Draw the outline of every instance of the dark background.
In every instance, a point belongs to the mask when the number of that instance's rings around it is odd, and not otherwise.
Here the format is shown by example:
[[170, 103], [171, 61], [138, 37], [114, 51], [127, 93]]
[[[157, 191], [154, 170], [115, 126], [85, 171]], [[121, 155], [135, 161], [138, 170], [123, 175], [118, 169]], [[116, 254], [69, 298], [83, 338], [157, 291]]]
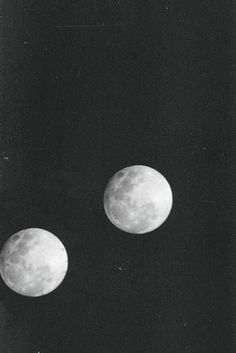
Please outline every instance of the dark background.
[[[230, 169], [231, 137], [230, 117], [231, 109], [231, 95], [230, 82], [232, 74], [231, 17], [232, 10], [226, 1], [211, 1], [86, 0], [8, 1], [1, 2], [1, 65], [0, 216], [1, 246], [8, 237], [19, 230], [31, 227], [40, 227], [55, 233], [64, 243], [69, 255], [69, 269], [64, 282], [51, 294], [38, 298], [23, 297], [11, 291], [2, 281], [0, 285], [0, 353], [6, 353], [140, 353], [201, 353], [234, 352], [233, 333], [232, 263], [230, 208], [232, 178]], [[125, 233], [115, 228], [105, 216], [102, 203], [104, 189], [110, 177], [120, 169], [133, 164], [144, 164], [159, 170], [170, 182], [174, 198], [173, 209], [167, 221], [154, 232], [141, 236]]]

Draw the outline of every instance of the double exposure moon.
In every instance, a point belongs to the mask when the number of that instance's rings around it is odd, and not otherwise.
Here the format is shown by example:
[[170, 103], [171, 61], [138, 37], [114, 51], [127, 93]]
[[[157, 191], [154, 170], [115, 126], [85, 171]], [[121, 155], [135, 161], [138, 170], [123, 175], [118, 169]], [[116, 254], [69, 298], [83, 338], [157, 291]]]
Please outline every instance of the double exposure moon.
[[173, 198], [170, 186], [165, 177], [160, 173], [154, 169], [147, 166], [139, 165], [135, 165], [123, 169], [118, 172], [112, 177], [108, 183], [104, 193], [104, 206], [105, 212], [110, 221], [117, 227], [125, 232], [132, 233], [141, 234], [150, 232], [159, 227], [167, 218], [171, 210]]
[[6, 285], [14, 291], [22, 295], [36, 297], [44, 295], [49, 293], [59, 286], [66, 274], [68, 266], [68, 260], [67, 253], [63, 244], [55, 235], [45, 230], [37, 228], [30, 228], [18, 232], [10, 237], [4, 245], [0, 255], [0, 273]]

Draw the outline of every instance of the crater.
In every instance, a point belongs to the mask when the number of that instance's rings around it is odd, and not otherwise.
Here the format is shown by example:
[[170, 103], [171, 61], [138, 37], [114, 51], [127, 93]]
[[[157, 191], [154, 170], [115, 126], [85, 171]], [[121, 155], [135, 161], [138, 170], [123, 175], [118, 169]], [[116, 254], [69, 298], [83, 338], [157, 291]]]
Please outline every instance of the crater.
[[139, 173], [140, 172], [132, 169], [128, 171], [128, 176], [133, 179], [134, 177], [135, 179], [138, 175]]
[[126, 179], [122, 181], [119, 187], [119, 189], [121, 189], [123, 193], [126, 193], [131, 192], [134, 188], [134, 184], [130, 178], [126, 178]]
[[117, 173], [116, 176], [116, 177], [120, 179], [121, 178], [125, 175], [125, 173], [121, 171]]

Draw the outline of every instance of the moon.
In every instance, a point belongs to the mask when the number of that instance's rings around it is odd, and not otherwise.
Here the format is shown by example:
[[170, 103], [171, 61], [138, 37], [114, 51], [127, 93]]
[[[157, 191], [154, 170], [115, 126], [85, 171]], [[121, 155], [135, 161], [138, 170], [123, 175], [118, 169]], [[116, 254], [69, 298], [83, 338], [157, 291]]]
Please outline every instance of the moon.
[[150, 167], [141, 165], [134, 165], [123, 169], [116, 173], [109, 181], [105, 189], [103, 202], [106, 215], [113, 224], [121, 230], [129, 233], [142, 234], [150, 232], [159, 227], [167, 218], [171, 210], [173, 201], [172, 191], [168, 182], [164, 176], [156, 170]]
[[18, 232], [13, 235], [7, 240], [2, 249], [0, 256], [0, 273], [7, 286], [17, 293], [25, 296], [36, 297], [48, 294], [58, 287], [65, 277], [68, 267], [68, 258], [66, 250], [61, 241], [53, 234], [45, 230], [37, 228], [29, 228]]

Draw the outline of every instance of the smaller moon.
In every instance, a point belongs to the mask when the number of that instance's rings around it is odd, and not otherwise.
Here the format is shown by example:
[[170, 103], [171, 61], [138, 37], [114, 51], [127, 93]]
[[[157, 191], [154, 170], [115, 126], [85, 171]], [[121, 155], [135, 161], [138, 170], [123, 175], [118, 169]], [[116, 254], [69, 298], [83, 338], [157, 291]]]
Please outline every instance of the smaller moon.
[[66, 274], [68, 267], [68, 257], [64, 246], [60, 240], [53, 234], [45, 230], [37, 228], [29, 228], [16, 233], [9, 238], [4, 245], [0, 255], [0, 271], [2, 278], [8, 287], [17, 293], [25, 296], [36, 297], [50, 293], [60, 285]]
[[163, 175], [154, 169], [147, 166], [139, 165], [135, 165], [123, 169], [118, 172], [111, 178], [106, 187], [104, 194], [104, 206], [105, 212], [110, 221], [117, 227], [122, 230], [129, 233], [141, 234], [150, 232], [159, 227], [167, 218], [171, 210], [173, 201], [172, 192], [169, 183]]

